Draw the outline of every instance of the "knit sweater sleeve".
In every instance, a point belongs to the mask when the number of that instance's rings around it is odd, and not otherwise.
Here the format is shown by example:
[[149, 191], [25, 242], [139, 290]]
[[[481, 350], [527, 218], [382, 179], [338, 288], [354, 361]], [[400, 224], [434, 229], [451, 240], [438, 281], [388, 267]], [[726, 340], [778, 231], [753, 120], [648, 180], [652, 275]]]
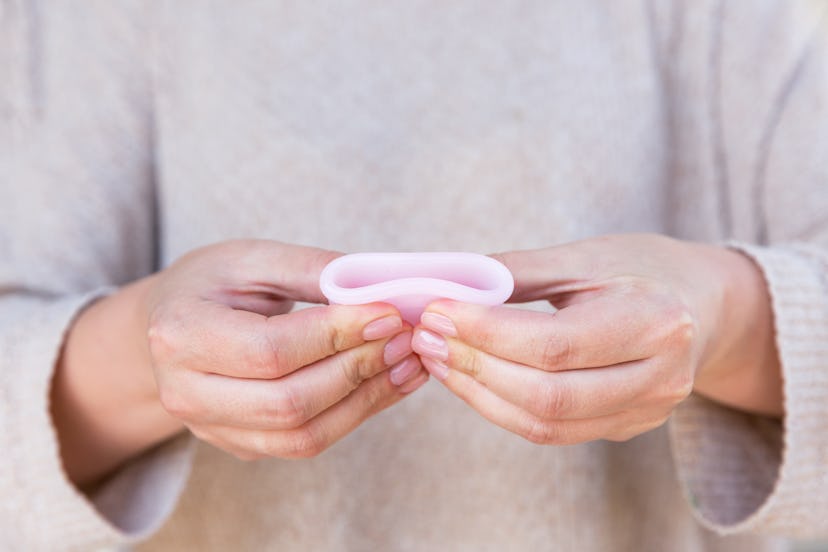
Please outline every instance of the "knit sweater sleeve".
[[172, 441], [137, 459], [112, 477], [93, 497], [77, 491], [64, 474], [49, 408], [50, 381], [67, 329], [84, 306], [121, 284], [146, 274], [153, 269], [154, 243], [148, 78], [135, 61], [146, 47], [141, 2], [33, 2], [0, 0], [0, 452], [0, 550], [89, 550], [137, 539], [157, 528], [171, 511], [187, 475], [191, 452], [187, 438]]
[[700, 521], [720, 533], [756, 532], [801, 537], [828, 537], [828, 276], [828, 47], [828, 2], [802, 1], [752, 3], [750, 16], [739, 20], [735, 3], [722, 3], [718, 59], [719, 83], [716, 97], [721, 169], [731, 204], [733, 247], [752, 258], [764, 274], [774, 314], [775, 336], [784, 379], [784, 417], [780, 422], [738, 412], [694, 396], [675, 412], [671, 425], [673, 447], [682, 482]]

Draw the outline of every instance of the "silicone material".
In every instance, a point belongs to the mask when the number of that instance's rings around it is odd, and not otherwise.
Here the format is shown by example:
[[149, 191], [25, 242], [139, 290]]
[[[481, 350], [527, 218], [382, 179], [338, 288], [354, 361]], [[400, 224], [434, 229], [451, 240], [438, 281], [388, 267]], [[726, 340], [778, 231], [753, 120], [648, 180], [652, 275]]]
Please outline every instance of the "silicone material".
[[354, 305], [375, 302], [388, 302], [397, 307], [405, 320], [413, 325], [417, 324], [424, 309], [432, 301], [443, 298], [484, 305], [496, 305], [504, 303], [512, 294], [515, 282], [508, 269], [501, 263], [487, 256], [464, 252], [417, 252], [413, 253], [360, 253], [342, 256], [329, 263], [323, 270], [320, 277], [320, 289], [332, 304]]

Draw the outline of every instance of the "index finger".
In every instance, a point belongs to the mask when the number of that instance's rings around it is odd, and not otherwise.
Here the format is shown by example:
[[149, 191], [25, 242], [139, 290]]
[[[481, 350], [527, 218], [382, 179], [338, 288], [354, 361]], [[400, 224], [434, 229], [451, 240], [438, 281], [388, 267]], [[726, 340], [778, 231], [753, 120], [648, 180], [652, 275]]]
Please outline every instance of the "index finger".
[[582, 303], [577, 303], [552, 313], [537, 312], [509, 307], [488, 307], [442, 300], [429, 304], [421, 319], [421, 324], [431, 330], [449, 337], [456, 337], [474, 348], [511, 361], [549, 371], [600, 367], [647, 358], [657, 351], [659, 345], [672, 329], [653, 325], [659, 306], [643, 301], [631, 302], [621, 297], [608, 296]]
[[148, 337], [153, 354], [160, 361], [177, 367], [241, 378], [275, 379], [341, 351], [348, 350], [365, 342], [386, 338], [403, 330], [403, 324], [398, 312], [393, 306], [381, 303], [353, 306], [328, 306], [312, 307], [287, 314], [268, 317], [247, 311], [233, 309], [218, 303], [201, 302], [186, 310], [186, 314], [179, 316], [167, 315], [151, 326]]

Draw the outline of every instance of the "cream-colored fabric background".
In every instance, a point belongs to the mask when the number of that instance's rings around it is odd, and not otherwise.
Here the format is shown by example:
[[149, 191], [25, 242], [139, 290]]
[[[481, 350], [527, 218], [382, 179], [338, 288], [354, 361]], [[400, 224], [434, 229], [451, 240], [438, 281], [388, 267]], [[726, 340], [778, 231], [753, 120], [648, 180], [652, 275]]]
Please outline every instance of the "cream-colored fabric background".
[[[87, 550], [143, 541], [140, 550], [682, 550], [760, 551], [786, 548], [774, 534], [805, 537], [828, 533], [828, 369], [828, 124], [828, 62], [823, 1], [649, 1], [369, 2], [307, 3], [2, 0], [0, 15], [0, 455], [0, 543], [14, 550]], [[67, 324], [90, 297], [163, 266], [193, 247], [233, 237], [264, 237], [350, 251], [452, 249], [486, 252], [548, 245], [594, 235], [630, 231], [660, 232], [701, 241], [735, 240], [764, 270], [772, 293], [786, 382], [788, 416], [783, 426], [693, 399], [681, 408], [670, 425], [622, 444], [599, 442], [564, 448], [534, 446], [483, 421], [435, 382], [374, 419], [320, 457], [298, 463], [272, 460], [248, 465], [184, 437], [140, 458], [120, 472], [89, 504], [63, 478], [46, 402], [51, 371]]]

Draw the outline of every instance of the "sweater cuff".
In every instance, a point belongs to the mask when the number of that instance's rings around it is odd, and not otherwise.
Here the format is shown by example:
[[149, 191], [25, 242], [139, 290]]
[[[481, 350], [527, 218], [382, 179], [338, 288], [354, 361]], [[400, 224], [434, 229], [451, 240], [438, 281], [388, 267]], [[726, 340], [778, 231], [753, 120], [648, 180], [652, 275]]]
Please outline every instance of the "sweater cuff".
[[0, 434], [0, 450], [4, 451], [0, 464], [0, 494], [6, 498], [0, 504], [0, 548], [27, 550], [88, 550], [120, 545], [143, 539], [158, 529], [173, 509], [188, 476], [194, 448], [185, 439], [178, 439], [163, 445], [133, 461], [106, 482], [91, 501], [68, 480], [62, 465], [57, 438], [50, 415], [49, 397], [52, 377], [68, 327], [83, 308], [110, 290], [102, 289], [92, 293], [51, 302], [15, 298], [9, 298], [16, 316], [13, 324], [4, 320], [0, 328]]
[[770, 293], [774, 316], [775, 336], [782, 367], [785, 415], [782, 422], [733, 410], [697, 396], [692, 396], [675, 411], [670, 424], [672, 444], [680, 478], [697, 517], [704, 525], [722, 534], [753, 532], [805, 538], [828, 535], [828, 478], [825, 471], [828, 464], [828, 267], [824, 253], [812, 247], [783, 247], [765, 248], [741, 244], [729, 245], [750, 257], [762, 270]]

